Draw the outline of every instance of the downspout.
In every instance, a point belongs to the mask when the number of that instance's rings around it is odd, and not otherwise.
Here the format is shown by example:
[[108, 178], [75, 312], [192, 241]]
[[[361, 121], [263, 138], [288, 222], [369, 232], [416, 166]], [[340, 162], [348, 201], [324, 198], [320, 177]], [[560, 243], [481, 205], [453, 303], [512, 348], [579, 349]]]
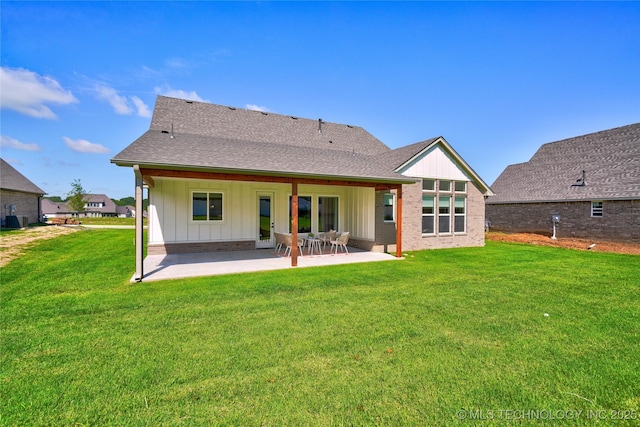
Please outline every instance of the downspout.
[[400, 184], [397, 188], [397, 210], [396, 214], [397, 218], [396, 231], [396, 257], [401, 259], [402, 255], [402, 185]]
[[293, 178], [292, 185], [292, 223], [291, 227], [292, 234], [291, 263], [292, 268], [297, 266], [298, 250], [298, 202], [298, 181]]
[[136, 268], [134, 278], [135, 282], [141, 282], [143, 277], [143, 196], [143, 178], [138, 164], [133, 166], [135, 177], [135, 207], [136, 211], [135, 222], [135, 258]]

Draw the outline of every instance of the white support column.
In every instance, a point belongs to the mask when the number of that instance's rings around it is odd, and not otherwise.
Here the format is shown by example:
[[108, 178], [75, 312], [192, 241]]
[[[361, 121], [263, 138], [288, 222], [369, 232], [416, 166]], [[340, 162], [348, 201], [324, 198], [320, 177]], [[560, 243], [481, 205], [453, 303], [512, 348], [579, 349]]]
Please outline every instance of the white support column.
[[138, 165], [134, 165], [135, 183], [135, 256], [136, 268], [134, 280], [138, 282], [142, 281], [143, 275], [143, 246], [144, 242], [143, 235], [143, 178]]

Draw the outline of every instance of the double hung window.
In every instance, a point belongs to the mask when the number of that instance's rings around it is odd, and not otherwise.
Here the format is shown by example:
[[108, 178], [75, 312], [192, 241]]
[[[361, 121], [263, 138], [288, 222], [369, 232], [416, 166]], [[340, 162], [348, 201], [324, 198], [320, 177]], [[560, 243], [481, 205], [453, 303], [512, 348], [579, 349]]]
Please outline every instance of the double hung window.
[[207, 192], [192, 192], [192, 221], [223, 221], [223, 193]]
[[594, 217], [603, 217], [603, 202], [601, 201], [593, 201], [591, 204], [591, 216]]
[[338, 197], [332, 196], [318, 196], [318, 232], [327, 232], [331, 230], [338, 230]]

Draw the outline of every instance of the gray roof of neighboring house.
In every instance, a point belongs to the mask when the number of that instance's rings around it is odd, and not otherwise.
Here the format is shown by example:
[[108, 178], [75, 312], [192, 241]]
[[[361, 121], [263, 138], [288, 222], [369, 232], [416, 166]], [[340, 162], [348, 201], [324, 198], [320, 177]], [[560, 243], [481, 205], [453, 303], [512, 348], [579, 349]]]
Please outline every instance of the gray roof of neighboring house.
[[94, 212], [107, 213], [116, 213], [116, 204], [107, 195], [103, 194], [86, 194], [87, 200], [86, 198], [87, 203], [102, 203], [105, 205], [102, 207], [87, 207], [86, 211]]
[[387, 146], [360, 127], [241, 109], [159, 96], [156, 103], [150, 129], [111, 160], [115, 164], [123, 166], [135, 165], [176, 169], [214, 170], [227, 172], [273, 174], [305, 177], [318, 177], [403, 183], [414, 182], [381, 164], [374, 156], [390, 151]]
[[41, 210], [43, 214], [47, 215], [68, 213], [72, 212], [65, 202], [55, 202], [50, 200], [44, 197], [41, 201]]
[[[616, 128], [550, 143], [542, 145], [528, 162], [508, 166], [492, 185], [495, 195], [487, 199], [487, 203], [514, 203], [591, 200], [640, 199], [640, 123]], [[580, 186], [583, 172], [585, 171], [585, 184]]]
[[0, 188], [10, 190], [41, 195], [47, 194], [46, 193], [23, 175], [7, 162], [3, 159], [0, 158]]

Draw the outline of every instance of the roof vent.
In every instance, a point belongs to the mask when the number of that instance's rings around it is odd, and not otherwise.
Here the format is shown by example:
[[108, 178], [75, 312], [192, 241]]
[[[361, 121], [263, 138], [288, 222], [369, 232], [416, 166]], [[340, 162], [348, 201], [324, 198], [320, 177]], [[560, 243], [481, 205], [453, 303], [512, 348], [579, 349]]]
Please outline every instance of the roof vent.
[[266, 116], [267, 115], [269, 114], [266, 112], [261, 112], [261, 114]]
[[322, 133], [322, 120], [320, 117], [318, 120], [318, 133]]
[[351, 125], [345, 125], [349, 128], [353, 128], [353, 126]]
[[186, 103], [191, 104], [194, 102], [190, 100], [186, 100]]
[[227, 107], [231, 110], [236, 110], [236, 108], [234, 107]]
[[331, 140], [329, 140], [329, 143], [331, 144], [334, 142]]
[[586, 186], [586, 173], [583, 169], [581, 178], [578, 178], [575, 183], [570, 186], [574, 187], [581, 187]]
[[298, 118], [299, 117], [291, 116], [290, 116], [292, 119], [297, 120]]
[[169, 131], [165, 130], [162, 130], [161, 133], [164, 134], [169, 134]]

